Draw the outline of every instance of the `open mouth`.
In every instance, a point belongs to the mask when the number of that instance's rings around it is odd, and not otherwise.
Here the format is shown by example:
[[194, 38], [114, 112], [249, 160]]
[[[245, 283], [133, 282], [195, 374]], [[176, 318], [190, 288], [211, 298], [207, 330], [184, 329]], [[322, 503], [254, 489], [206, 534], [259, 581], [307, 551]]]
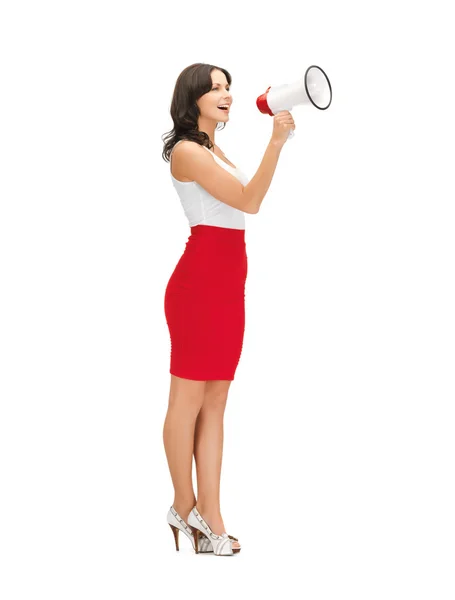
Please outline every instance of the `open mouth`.
[[227, 107], [217, 107], [218, 109], [223, 111], [228, 112], [229, 108]]

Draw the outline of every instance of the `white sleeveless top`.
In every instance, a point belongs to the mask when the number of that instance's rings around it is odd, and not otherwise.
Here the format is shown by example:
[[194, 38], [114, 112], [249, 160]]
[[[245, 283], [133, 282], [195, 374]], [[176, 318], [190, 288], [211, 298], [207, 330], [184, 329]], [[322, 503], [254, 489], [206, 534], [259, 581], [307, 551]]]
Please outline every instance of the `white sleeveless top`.
[[[245, 229], [245, 213], [242, 211], [220, 201], [210, 194], [201, 186], [195, 181], [183, 182], [176, 179], [171, 173], [172, 182], [178, 194], [185, 214], [191, 227], [201, 224], [206, 225], [237, 229]], [[240, 181], [245, 186], [249, 181], [248, 176], [238, 168], [235, 168], [229, 165], [212, 152], [207, 147], [202, 146], [213, 156], [214, 160]], [[172, 153], [177, 144], [184, 140], [180, 140], [174, 147], [171, 152], [170, 161], [172, 158]]]

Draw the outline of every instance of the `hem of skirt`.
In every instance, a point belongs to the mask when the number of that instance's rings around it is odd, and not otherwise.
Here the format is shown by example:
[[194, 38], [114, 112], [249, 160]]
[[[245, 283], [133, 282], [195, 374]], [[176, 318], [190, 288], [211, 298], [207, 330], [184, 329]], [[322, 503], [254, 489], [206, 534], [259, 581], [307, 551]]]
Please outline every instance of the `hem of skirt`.
[[171, 369], [169, 371], [171, 375], [173, 375], [177, 377], [196, 381], [207, 381], [216, 380], [233, 381], [235, 377], [231, 374], [230, 376], [226, 377], [219, 376], [213, 377], [214, 376], [206, 377], [195, 377], [190, 374], [177, 373]]

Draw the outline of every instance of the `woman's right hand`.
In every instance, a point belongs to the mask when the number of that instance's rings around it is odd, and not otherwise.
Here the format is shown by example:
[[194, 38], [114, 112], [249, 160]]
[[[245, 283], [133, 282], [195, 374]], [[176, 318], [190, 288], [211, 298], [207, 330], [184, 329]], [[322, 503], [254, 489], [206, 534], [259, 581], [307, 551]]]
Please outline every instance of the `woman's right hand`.
[[289, 111], [285, 110], [277, 113], [273, 118], [273, 130], [272, 134], [271, 141], [277, 145], [283, 146], [288, 139], [290, 129], [295, 130], [295, 126], [293, 118]]

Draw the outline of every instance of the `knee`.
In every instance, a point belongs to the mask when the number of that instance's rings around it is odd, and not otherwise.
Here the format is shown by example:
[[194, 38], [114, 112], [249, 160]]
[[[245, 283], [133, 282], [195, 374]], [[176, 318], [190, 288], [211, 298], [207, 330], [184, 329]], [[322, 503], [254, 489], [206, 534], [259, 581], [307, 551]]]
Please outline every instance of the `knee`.
[[223, 412], [225, 409], [227, 401], [227, 394], [222, 392], [217, 393], [208, 393], [204, 395], [204, 400], [202, 408], [205, 410]]
[[188, 415], [196, 416], [200, 410], [203, 404], [204, 400], [204, 395], [181, 395], [177, 394], [169, 397], [169, 410], [174, 411], [179, 413], [185, 413]]

